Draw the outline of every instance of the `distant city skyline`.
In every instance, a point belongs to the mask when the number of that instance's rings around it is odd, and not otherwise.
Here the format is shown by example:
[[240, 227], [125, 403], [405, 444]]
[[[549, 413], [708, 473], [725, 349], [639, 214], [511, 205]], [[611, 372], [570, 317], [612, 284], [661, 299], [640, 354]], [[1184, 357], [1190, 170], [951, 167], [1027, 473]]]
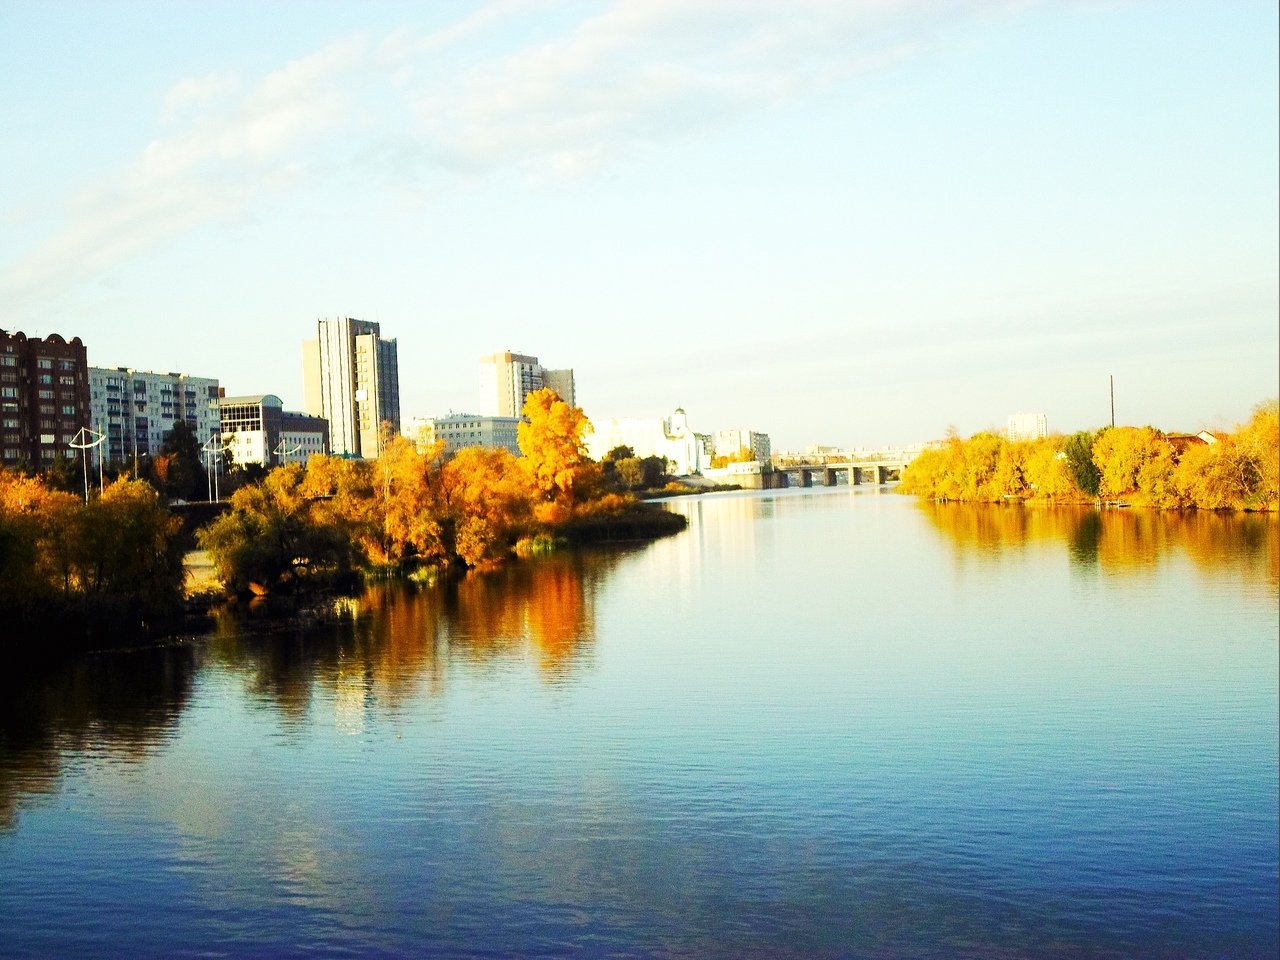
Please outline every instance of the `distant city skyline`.
[[314, 335], [316, 317], [343, 315], [385, 325], [399, 343], [402, 415], [431, 417], [475, 407], [475, 358], [516, 343], [575, 370], [577, 400], [590, 417], [664, 417], [678, 405], [709, 430], [745, 425], [770, 434], [774, 450], [904, 443], [1004, 427], [1010, 410], [1044, 411], [1055, 432], [1109, 423], [1108, 376], [1115, 375], [1116, 421], [1187, 431], [1231, 426], [1280, 389], [1280, 206], [1275, 3], [853, 3], [585, 2], [218, 4], [0, 2], [0, 121], [10, 136], [0, 184], [0, 292], [6, 330], [83, 339], [90, 364], [214, 377], [232, 394], [276, 393], [290, 409], [304, 404], [298, 341]]

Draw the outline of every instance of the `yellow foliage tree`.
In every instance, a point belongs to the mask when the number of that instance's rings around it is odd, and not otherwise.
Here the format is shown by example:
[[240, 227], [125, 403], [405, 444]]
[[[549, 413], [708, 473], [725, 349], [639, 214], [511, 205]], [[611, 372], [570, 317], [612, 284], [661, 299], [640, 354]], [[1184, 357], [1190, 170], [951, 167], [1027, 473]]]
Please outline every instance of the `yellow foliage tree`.
[[507, 551], [512, 532], [527, 519], [529, 508], [527, 480], [516, 459], [507, 450], [472, 447], [461, 450], [442, 466], [439, 485], [439, 509], [452, 528], [452, 550], [461, 561], [471, 566], [496, 558]]
[[587, 457], [583, 438], [591, 423], [580, 408], [570, 406], [551, 389], [541, 389], [529, 395], [522, 411], [526, 420], [518, 426], [518, 443], [523, 456], [521, 462], [535, 490], [541, 499], [567, 506], [572, 504], [595, 474]]
[[1254, 411], [1252, 418], [1236, 434], [1236, 443], [1243, 456], [1252, 464], [1256, 477], [1253, 490], [1246, 499], [1246, 505], [1275, 511], [1280, 503], [1280, 403], [1273, 399], [1259, 405]]
[[1026, 479], [1034, 497], [1057, 501], [1079, 500], [1082, 495], [1075, 483], [1067, 456], [1061, 449], [1062, 438], [1050, 437], [1037, 440], [1033, 442], [1027, 455], [1024, 470]]
[[1159, 432], [1150, 427], [1116, 427], [1102, 432], [1094, 442], [1093, 459], [1101, 474], [1100, 491], [1105, 496], [1122, 496], [1142, 493], [1148, 495], [1155, 491], [1162, 496], [1173, 469], [1172, 449]]

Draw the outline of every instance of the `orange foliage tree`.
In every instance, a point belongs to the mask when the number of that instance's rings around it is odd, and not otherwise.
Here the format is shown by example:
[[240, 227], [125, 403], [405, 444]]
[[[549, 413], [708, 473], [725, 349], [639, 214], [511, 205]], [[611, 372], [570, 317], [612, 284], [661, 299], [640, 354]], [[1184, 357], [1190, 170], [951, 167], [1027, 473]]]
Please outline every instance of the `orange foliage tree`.
[[587, 456], [583, 438], [591, 423], [580, 408], [570, 406], [551, 389], [541, 389], [529, 395], [522, 411], [526, 420], [518, 426], [518, 443], [523, 456], [521, 463], [539, 498], [545, 502], [555, 504], [561, 511], [539, 511], [539, 519], [553, 519], [552, 514], [567, 513], [576, 500], [588, 494], [591, 480], [595, 479], [594, 465]]

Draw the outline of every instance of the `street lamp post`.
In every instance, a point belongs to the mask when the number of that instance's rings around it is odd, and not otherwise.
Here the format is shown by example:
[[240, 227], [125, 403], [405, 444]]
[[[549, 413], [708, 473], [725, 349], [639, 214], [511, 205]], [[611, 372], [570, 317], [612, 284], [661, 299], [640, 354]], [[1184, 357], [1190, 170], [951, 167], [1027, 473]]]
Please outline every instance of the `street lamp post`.
[[[106, 439], [106, 435], [83, 426], [67, 444], [70, 448], [82, 450], [82, 455], [84, 482], [84, 493], [85, 503], [89, 502], [88, 483], [88, 451], [101, 445]], [[100, 495], [102, 491], [102, 476], [100, 463]]]
[[221, 460], [227, 444], [220, 433], [214, 433], [200, 448], [205, 452], [209, 490], [209, 501], [219, 503], [218, 478], [217, 463]]
[[282, 457], [281, 464], [287, 464], [289, 456], [300, 451], [302, 448], [301, 444], [297, 444], [291, 447], [287, 447], [285, 439], [281, 439], [272, 452], [274, 454]]

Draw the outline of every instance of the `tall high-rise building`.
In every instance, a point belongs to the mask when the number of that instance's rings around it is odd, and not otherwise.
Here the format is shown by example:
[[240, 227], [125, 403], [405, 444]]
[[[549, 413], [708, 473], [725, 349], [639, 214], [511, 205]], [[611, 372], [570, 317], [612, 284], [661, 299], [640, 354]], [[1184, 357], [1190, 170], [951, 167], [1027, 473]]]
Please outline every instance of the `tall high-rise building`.
[[555, 370], [543, 369], [543, 386], [553, 390], [571, 407], [576, 406], [574, 374], [572, 369], [559, 369]]
[[573, 369], [547, 370], [542, 367], [537, 357], [522, 355], [505, 351], [481, 358], [479, 366], [480, 413], [487, 416], [506, 417], [520, 417], [528, 395], [544, 387], [552, 389], [571, 406], [576, 405]]
[[29, 338], [23, 333], [0, 330], [0, 464], [14, 466], [24, 462], [42, 471], [58, 459], [78, 456], [78, 450], [69, 446], [81, 428], [89, 426], [89, 395], [85, 346], [78, 337], [67, 340], [57, 334]]
[[319, 319], [317, 339], [303, 342], [306, 413], [327, 418], [330, 426], [330, 450], [337, 455], [374, 458], [380, 451], [383, 424], [388, 424], [393, 436], [400, 431], [397, 340], [381, 338], [380, 324], [351, 318]]
[[1048, 436], [1047, 418], [1044, 413], [1017, 413], [1008, 416], [1007, 439], [1011, 442], [1034, 440]]

